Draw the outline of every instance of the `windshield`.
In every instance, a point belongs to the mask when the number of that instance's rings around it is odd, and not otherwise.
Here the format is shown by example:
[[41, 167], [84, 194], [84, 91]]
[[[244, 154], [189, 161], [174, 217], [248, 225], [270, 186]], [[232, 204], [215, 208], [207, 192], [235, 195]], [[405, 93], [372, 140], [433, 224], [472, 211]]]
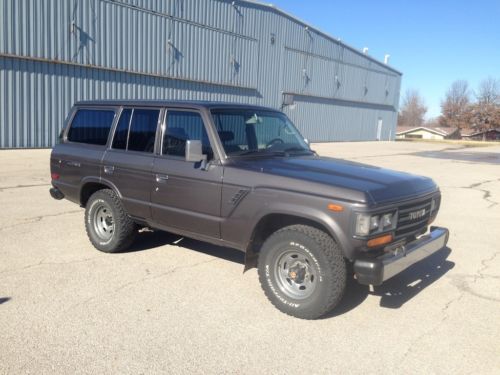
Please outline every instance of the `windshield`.
[[227, 155], [231, 156], [254, 155], [304, 153], [312, 153], [304, 139], [288, 118], [283, 114], [279, 112], [261, 110], [245, 109], [222, 109], [211, 111], [215, 125], [224, 148]]

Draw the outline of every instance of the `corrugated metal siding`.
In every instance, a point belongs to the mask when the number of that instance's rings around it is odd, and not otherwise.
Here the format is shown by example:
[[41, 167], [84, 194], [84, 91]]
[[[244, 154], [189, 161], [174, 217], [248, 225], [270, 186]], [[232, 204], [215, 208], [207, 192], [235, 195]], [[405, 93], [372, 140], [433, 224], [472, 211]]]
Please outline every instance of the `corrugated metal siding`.
[[48, 147], [53, 145], [68, 110], [75, 100], [108, 98], [191, 99], [218, 100], [260, 104], [280, 109], [284, 91], [297, 94], [295, 109], [286, 108], [286, 112], [307, 137], [315, 141], [352, 140], [373, 139], [373, 130], [379, 118], [383, 118], [383, 137], [394, 135], [401, 77], [399, 73], [337, 41], [272, 8], [242, 1], [207, 0], [168, 0], [158, 1], [136, 0], [0, 0], [0, 147]]

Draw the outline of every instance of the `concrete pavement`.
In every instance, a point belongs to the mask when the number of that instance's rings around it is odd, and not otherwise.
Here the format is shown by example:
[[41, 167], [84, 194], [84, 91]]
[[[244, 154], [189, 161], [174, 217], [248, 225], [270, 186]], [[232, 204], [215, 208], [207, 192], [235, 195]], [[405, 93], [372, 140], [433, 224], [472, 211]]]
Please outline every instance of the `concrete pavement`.
[[92, 247], [85, 234], [82, 209], [66, 201], [54, 201], [48, 194], [50, 180], [48, 166], [49, 150], [0, 150], [0, 373], [214, 373], [378, 373], [499, 374], [500, 367], [500, 146], [464, 149], [459, 145], [405, 142], [317, 144], [312, 147], [322, 154], [429, 176], [440, 185], [443, 196], [441, 211], [435, 224], [449, 227], [451, 234], [448, 248], [371, 291], [352, 282], [343, 303], [328, 316], [318, 321], [303, 321], [282, 314], [268, 302], [260, 288], [255, 270], [242, 274], [243, 255], [238, 252], [159, 232], [143, 233], [131, 252], [111, 255], [100, 253]]

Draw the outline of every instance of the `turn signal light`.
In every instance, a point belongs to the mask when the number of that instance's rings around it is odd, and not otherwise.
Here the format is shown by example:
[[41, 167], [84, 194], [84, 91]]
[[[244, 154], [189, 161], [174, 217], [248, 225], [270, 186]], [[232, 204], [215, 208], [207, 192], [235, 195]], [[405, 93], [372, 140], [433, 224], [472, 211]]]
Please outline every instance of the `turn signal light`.
[[57, 173], [51, 173], [51, 179], [54, 180], [58, 180], [60, 177], [61, 176]]
[[374, 238], [368, 241], [367, 244], [368, 247], [374, 247], [383, 245], [391, 242], [393, 238], [392, 235], [393, 234], [388, 234], [378, 237]]
[[343, 206], [331, 203], [327, 205], [328, 210], [336, 212], [342, 212], [344, 210]]

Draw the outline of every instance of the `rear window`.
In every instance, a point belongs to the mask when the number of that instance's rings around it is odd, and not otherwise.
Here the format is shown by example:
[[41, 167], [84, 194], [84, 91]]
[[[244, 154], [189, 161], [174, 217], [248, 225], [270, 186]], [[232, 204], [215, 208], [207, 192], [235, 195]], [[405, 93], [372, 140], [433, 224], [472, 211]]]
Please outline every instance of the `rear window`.
[[106, 145], [108, 137], [113, 121], [115, 114], [114, 110], [83, 109], [79, 109], [74, 117], [69, 130], [67, 139], [72, 142], [100, 145]]

